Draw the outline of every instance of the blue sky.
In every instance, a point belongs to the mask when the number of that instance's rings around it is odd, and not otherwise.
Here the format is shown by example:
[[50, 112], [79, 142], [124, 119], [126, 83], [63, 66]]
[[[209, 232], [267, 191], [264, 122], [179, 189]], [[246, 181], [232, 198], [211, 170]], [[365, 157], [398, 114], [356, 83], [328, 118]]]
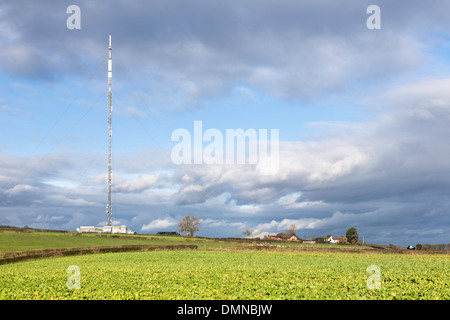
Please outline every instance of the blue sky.
[[[177, 231], [176, 223], [187, 213], [202, 218], [200, 236], [239, 237], [244, 230], [283, 232], [294, 223], [300, 236], [344, 235], [348, 227], [356, 225], [366, 241], [400, 245], [449, 242], [450, 140], [450, 40], [447, 2], [441, 1], [344, 1], [214, 1], [197, 0], [112, 1], [107, 5], [98, 1], [5, 1], [0, 6], [0, 203], [0, 224], [71, 230], [83, 225], [100, 225], [106, 222], [107, 126], [107, 82], [108, 34], [112, 35], [113, 63], [113, 220], [138, 232]], [[224, 133], [228, 129], [280, 129], [279, 170], [275, 175], [261, 176], [255, 165], [175, 165], [169, 156], [175, 144], [170, 137], [175, 129], [184, 128], [193, 133], [194, 121], [202, 121], [204, 131], [212, 127]], [[381, 30], [369, 30], [366, 26], [367, 6], [378, 4], [381, 11]], [[81, 9], [81, 29], [68, 30], [66, 8], [74, 3]]]

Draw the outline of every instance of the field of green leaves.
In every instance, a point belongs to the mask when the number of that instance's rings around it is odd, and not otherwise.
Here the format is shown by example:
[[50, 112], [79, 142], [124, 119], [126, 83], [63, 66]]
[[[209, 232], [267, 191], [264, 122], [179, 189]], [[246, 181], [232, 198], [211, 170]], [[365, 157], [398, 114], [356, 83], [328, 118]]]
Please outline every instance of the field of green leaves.
[[[403, 299], [450, 299], [450, 255], [406, 254], [362, 254], [313, 252], [249, 251], [229, 251], [199, 250], [195, 251], [164, 251], [99, 254], [47, 259], [4, 265], [0, 265], [0, 299], [193, 299], [197, 300], [234, 299]], [[371, 274], [367, 273], [367, 268], [372, 265], [378, 266], [380, 271], [380, 289], [368, 288], [367, 281]], [[67, 273], [68, 267], [74, 265], [79, 268], [79, 275]], [[73, 286], [76, 282], [74, 276], [78, 277], [79, 290]]]

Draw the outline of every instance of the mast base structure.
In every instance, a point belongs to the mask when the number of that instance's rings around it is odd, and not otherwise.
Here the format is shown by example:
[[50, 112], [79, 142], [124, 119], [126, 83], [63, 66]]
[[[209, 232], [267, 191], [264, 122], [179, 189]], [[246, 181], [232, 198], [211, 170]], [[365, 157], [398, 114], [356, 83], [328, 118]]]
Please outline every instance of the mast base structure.
[[101, 227], [87, 226], [82, 226], [78, 228], [77, 227], [77, 232], [82, 233], [98, 233], [105, 234], [103, 233], [110, 234], [135, 234], [137, 233], [133, 231], [128, 229], [125, 225], [120, 225], [122, 226], [105, 226]]

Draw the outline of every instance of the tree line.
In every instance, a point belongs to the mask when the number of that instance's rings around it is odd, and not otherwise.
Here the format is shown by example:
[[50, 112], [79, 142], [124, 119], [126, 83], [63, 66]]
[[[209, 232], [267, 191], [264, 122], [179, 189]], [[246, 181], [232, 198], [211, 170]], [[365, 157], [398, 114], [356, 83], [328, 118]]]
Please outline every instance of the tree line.
[[429, 243], [421, 244], [420, 243], [416, 245], [415, 249], [418, 250], [436, 250], [445, 251], [450, 250], [450, 243], [444, 244], [446, 243], [440, 244], [427, 244]]

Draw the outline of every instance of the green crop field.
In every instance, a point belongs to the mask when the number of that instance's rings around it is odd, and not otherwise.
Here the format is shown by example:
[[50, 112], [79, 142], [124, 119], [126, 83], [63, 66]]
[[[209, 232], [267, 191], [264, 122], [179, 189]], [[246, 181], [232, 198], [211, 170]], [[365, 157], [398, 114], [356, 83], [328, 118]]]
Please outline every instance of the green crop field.
[[[330, 252], [237, 251], [197, 250], [193, 251], [165, 251], [112, 253], [54, 258], [10, 264], [0, 266], [0, 299], [203, 299], [349, 299], [450, 299], [450, 256], [425, 254], [363, 254]], [[368, 288], [367, 279], [373, 275], [367, 273], [367, 267], [377, 265], [380, 272], [380, 288]], [[70, 265], [78, 268], [79, 274], [66, 272]], [[79, 288], [74, 287], [74, 277], [78, 279]]]

